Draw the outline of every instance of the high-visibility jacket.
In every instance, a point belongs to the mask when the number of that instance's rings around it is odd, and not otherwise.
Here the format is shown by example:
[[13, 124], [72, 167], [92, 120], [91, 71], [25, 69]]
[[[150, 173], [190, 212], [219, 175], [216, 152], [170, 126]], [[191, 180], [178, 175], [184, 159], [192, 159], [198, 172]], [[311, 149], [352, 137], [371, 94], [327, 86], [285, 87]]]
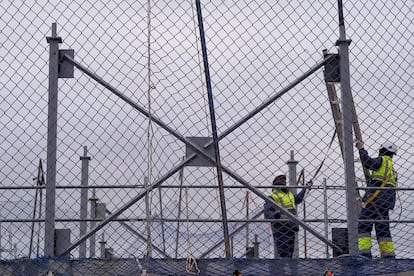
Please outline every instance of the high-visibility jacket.
[[[268, 196], [271, 198], [280, 206], [287, 210], [296, 215], [296, 205], [299, 204], [303, 201], [305, 195], [306, 189], [302, 189], [299, 193], [295, 195], [291, 191], [285, 192], [278, 188], [272, 188], [272, 193]], [[281, 213], [275, 209], [271, 204], [265, 204], [265, 218], [273, 219], [273, 218], [277, 219], [281, 217]]]
[[293, 210], [297, 210], [296, 209], [295, 197], [293, 193], [289, 192], [286, 193], [279, 189], [273, 189], [271, 194], [270, 195], [275, 202], [279, 205], [292, 212]]
[[[285, 192], [278, 188], [273, 188], [272, 193], [268, 196], [275, 201], [276, 204], [282, 207], [290, 212], [294, 215], [296, 215], [296, 205], [301, 203], [303, 201], [306, 189], [302, 189], [302, 191], [295, 195], [291, 191]], [[264, 207], [264, 217], [267, 219], [290, 219], [288, 217], [278, 210], [271, 204], [265, 202]], [[278, 233], [280, 227], [285, 228], [289, 228], [293, 231], [299, 231], [299, 226], [295, 222], [289, 221], [285, 221], [283, 222], [272, 222], [271, 224], [274, 235]]]
[[382, 156], [381, 155], [382, 160], [381, 167], [377, 170], [372, 171], [371, 178], [371, 182], [376, 182], [381, 184], [378, 185], [382, 185], [385, 181], [387, 182], [384, 185], [389, 185], [395, 187], [397, 187], [397, 178], [398, 176], [396, 172], [393, 167], [393, 162], [391, 157], [386, 155]]

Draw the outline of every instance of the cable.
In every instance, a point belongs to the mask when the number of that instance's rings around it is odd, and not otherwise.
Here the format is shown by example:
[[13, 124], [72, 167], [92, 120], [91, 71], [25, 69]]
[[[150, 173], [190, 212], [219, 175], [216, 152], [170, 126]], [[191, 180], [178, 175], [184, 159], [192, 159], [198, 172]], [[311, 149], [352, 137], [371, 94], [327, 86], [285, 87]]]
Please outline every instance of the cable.
[[151, 256], [151, 222], [152, 224], [151, 215], [152, 193], [148, 188], [152, 182], [152, 143], [153, 135], [152, 120], [151, 97], [151, 92], [154, 87], [152, 83], [151, 76], [152, 73], [151, 68], [151, 0], [147, 0], [147, 24], [148, 28], [147, 37], [147, 61], [148, 77], [147, 75], [148, 87], [147, 91], [148, 111], [149, 115], [148, 117], [147, 138], [148, 142], [148, 146], [147, 177], [147, 182], [146, 180], [147, 188], [147, 194], [146, 209], [147, 213], [146, 220], [147, 242], [146, 252], [145, 271], [148, 271], [148, 263]]
[[189, 214], [188, 193], [188, 187], [185, 187], [185, 191], [186, 209], [186, 220], [187, 240], [187, 250], [188, 256], [186, 259], [186, 269], [187, 273], [194, 275], [200, 273], [200, 269], [198, 267], [196, 260], [193, 255], [192, 253], [192, 249], [190, 240], [189, 219]]
[[[198, 64], [202, 64], [201, 60], [201, 56], [198, 42], [199, 40], [198, 36], [197, 35], [197, 26], [195, 18], [196, 18], [194, 11], [195, 10], [193, 1], [191, 1], [191, 6], [193, 22], [195, 38], [196, 38], [196, 42], [195, 42], [197, 50]], [[202, 92], [203, 97], [204, 101], [204, 104], [206, 112], [205, 111], [206, 117], [205, 115], [206, 123], [206, 128], [208, 132], [208, 137], [211, 137], [210, 128], [208, 127], [209, 123], [208, 116], [208, 112], [207, 107], [208, 109], [208, 104], [207, 100], [204, 96], [203, 90]], [[203, 73], [202, 68], [203, 67], [199, 66], [199, 75], [201, 83], [201, 88], [202, 90], [206, 86], [204, 81], [203, 80]]]
[[[337, 133], [336, 130], [336, 128], [332, 137], [327, 150], [325, 153], [325, 155], [321, 163], [315, 172], [313, 176], [309, 182], [307, 182], [311, 184], [307, 187], [311, 187], [313, 184], [313, 182], [316, 177], [319, 173], [328, 155], [329, 150], [330, 150]], [[309, 191], [309, 189], [308, 188], [305, 192], [305, 194], [303, 199], [304, 201]], [[302, 170], [301, 175], [303, 172]], [[299, 178], [298, 181], [299, 183]]]

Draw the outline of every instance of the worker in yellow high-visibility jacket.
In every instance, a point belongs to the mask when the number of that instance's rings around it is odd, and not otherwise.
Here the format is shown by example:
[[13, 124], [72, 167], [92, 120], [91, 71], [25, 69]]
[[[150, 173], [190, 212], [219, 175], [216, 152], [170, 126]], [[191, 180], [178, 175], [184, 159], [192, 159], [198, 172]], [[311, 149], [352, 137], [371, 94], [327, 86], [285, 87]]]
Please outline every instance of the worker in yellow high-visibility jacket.
[[[293, 256], [295, 240], [295, 233], [299, 230], [299, 226], [291, 220], [286, 220], [289, 218], [281, 212], [272, 204], [266, 202], [264, 206], [264, 215], [266, 219], [286, 219], [283, 221], [276, 221], [271, 223], [274, 241], [279, 255], [281, 257], [291, 258]], [[306, 189], [310, 189], [312, 183], [310, 180], [307, 184], [305, 189], [304, 187], [301, 192], [295, 195], [286, 187], [286, 175], [280, 172], [276, 174], [273, 183], [274, 187], [269, 197], [274, 200], [277, 204], [293, 214], [296, 215], [296, 206], [303, 201]]]
[[[359, 219], [362, 220], [381, 220], [381, 222], [360, 221], [358, 225], [358, 242], [360, 254], [372, 259], [371, 250], [372, 246], [371, 237], [371, 232], [374, 225], [377, 239], [380, 251], [381, 257], [386, 258], [388, 257], [395, 258], [395, 253], [394, 244], [392, 240], [389, 224], [389, 210], [394, 209], [396, 194], [395, 189], [367, 190], [363, 198], [363, 207]], [[394, 168], [392, 158], [397, 152], [397, 148], [393, 143], [387, 142], [381, 145], [378, 158], [370, 158], [361, 141], [356, 141], [356, 146], [359, 151], [360, 158], [363, 166], [371, 171], [371, 174], [367, 184], [368, 187], [397, 187], [397, 181], [398, 175]]]

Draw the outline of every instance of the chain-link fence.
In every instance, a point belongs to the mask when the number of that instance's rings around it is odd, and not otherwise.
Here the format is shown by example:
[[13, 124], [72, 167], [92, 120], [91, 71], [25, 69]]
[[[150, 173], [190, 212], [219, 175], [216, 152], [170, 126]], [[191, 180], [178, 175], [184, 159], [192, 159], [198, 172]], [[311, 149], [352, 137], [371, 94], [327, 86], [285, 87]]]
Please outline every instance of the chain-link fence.
[[[34, 259], [52, 255], [74, 259], [120, 258], [145, 269], [157, 259], [187, 259], [196, 271], [197, 260], [230, 257], [247, 261], [251, 258], [270, 259], [278, 257], [269, 220], [264, 218], [263, 206], [272, 189], [272, 182], [277, 171], [286, 172], [291, 189], [299, 193], [306, 182], [313, 179], [313, 185], [297, 208], [300, 229], [297, 235], [294, 256], [305, 259], [331, 258], [346, 252], [347, 241], [335, 239], [347, 233], [344, 229], [357, 224], [357, 214], [349, 214], [359, 203], [349, 196], [362, 194], [366, 191], [352, 189], [354, 172], [359, 188], [367, 187], [357, 149], [349, 147], [346, 125], [360, 128], [362, 138], [369, 155], [376, 157], [381, 144], [388, 140], [399, 146], [393, 164], [398, 174], [397, 202], [394, 210], [390, 212], [390, 227], [397, 259], [414, 259], [413, 209], [410, 203], [413, 192], [413, 92], [413, 31], [414, 5], [412, 1], [343, 1], [344, 25], [340, 24], [342, 1], [179, 1], [118, 1], [53, 2], [38, 1], [2, 1], [0, 6], [1, 84], [0, 256], [1, 260]], [[342, 49], [349, 50], [349, 88], [353, 98], [350, 105], [344, 105], [346, 52], [340, 54], [341, 78], [332, 81], [324, 74]], [[216, 274], [231, 273], [238, 265], [218, 262]], [[372, 236], [374, 257], [380, 255], [374, 230]], [[210, 269], [214, 264], [202, 264], [201, 274]], [[290, 269], [307, 270], [296, 262]], [[256, 259], [256, 273], [262, 265]], [[55, 87], [57, 96], [49, 94]], [[127, 269], [120, 274], [134, 273]], [[228, 265], [228, 271], [219, 270]], [[344, 107], [356, 110], [339, 110]]]

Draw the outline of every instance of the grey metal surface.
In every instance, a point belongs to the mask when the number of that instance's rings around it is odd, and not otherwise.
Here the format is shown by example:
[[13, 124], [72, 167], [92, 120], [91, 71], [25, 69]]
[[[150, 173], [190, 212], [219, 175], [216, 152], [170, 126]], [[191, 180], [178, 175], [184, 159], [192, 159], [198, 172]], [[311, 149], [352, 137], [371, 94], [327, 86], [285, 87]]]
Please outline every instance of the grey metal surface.
[[45, 243], [44, 252], [45, 256], [53, 256], [54, 252], [54, 239], [55, 217], [56, 172], [57, 139], [57, 114], [58, 92], [59, 43], [63, 40], [57, 36], [57, 28], [56, 23], [52, 23], [52, 35], [46, 39], [49, 44], [49, 85], [48, 108], [48, 118], [47, 151], [47, 172], [46, 189], [45, 224]]
[[342, 1], [338, 0], [339, 20], [339, 31], [340, 35], [338, 40], [340, 59], [340, 69], [341, 87], [342, 103], [343, 121], [344, 149], [344, 159], [346, 191], [347, 220], [349, 240], [349, 250], [351, 255], [358, 255], [358, 247], [357, 240], [358, 236], [357, 225], [357, 198], [354, 163], [353, 130], [353, 126], [352, 122], [353, 118], [352, 108], [353, 104], [353, 100], [351, 92], [349, 66], [349, 48], [350, 40], [346, 40]]

